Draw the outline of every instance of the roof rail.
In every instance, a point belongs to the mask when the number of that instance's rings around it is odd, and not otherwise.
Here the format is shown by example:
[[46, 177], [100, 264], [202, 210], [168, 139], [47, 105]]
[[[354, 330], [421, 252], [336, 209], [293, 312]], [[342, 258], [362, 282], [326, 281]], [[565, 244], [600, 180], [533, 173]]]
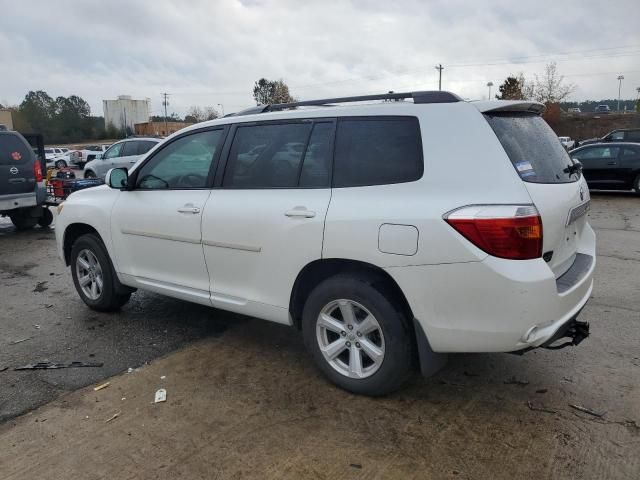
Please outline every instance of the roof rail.
[[413, 92], [398, 93], [390, 92], [384, 94], [380, 94], [322, 99], [293, 102], [288, 103], [260, 105], [246, 109], [236, 113], [227, 114], [224, 117], [249, 115], [289, 109], [304, 106], [330, 106], [331, 104], [369, 101], [378, 100], [394, 100], [413, 99], [415, 104], [439, 103], [452, 103], [462, 101], [460, 97], [450, 92], [444, 91], [417, 91]]

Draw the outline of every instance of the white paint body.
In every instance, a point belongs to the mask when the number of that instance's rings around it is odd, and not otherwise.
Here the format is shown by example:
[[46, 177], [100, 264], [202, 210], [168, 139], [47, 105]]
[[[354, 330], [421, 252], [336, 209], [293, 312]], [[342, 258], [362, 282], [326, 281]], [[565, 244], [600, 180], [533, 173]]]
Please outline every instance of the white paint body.
[[[299, 273], [311, 262], [323, 259], [346, 259], [365, 262], [385, 270], [398, 284], [435, 352], [488, 352], [511, 351], [542, 344], [583, 307], [592, 292], [595, 261], [581, 280], [564, 293], [557, 293], [556, 279], [569, 268], [577, 252], [595, 257], [595, 236], [585, 216], [572, 224], [569, 240], [565, 223], [570, 210], [581, 203], [579, 189], [587, 190], [585, 180], [566, 184], [530, 184], [522, 181], [481, 112], [498, 108], [528, 109], [526, 102], [488, 102], [414, 105], [411, 101], [290, 111], [224, 118], [189, 128], [193, 130], [208, 126], [276, 119], [379, 115], [407, 115], [419, 118], [424, 154], [424, 175], [416, 182], [349, 188], [237, 190], [219, 188], [187, 191], [121, 191], [102, 186], [71, 194], [57, 220], [56, 233], [61, 258], [66, 227], [74, 222], [92, 225], [102, 237], [122, 284], [285, 324], [291, 324], [289, 309], [292, 288]], [[555, 252], [552, 260], [506, 260], [490, 256], [465, 239], [443, 220], [444, 214], [461, 206], [483, 204], [533, 204], [537, 207], [543, 220], [544, 248]], [[179, 213], [184, 206], [194, 207], [198, 213]]]

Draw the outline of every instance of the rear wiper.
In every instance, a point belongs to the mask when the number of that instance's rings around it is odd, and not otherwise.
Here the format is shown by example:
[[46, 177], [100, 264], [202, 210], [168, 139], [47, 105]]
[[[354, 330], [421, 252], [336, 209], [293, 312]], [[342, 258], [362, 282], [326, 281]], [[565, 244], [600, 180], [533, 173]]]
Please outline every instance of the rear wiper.
[[567, 165], [567, 167], [562, 171], [570, 175], [572, 175], [581, 171], [582, 169], [582, 165], [578, 162], [571, 164]]

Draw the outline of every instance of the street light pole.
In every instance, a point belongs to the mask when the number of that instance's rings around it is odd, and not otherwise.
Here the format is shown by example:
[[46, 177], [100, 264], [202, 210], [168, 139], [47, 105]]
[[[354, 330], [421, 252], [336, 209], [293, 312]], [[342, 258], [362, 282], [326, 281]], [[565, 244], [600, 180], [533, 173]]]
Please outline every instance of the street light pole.
[[488, 90], [489, 88], [488, 100], [491, 100], [491, 87], [494, 85], [493, 82], [489, 81], [487, 84]]
[[619, 74], [617, 78], [619, 82], [619, 91], [617, 105], [617, 111], [620, 112], [620, 105], [621, 91], [621, 87], [622, 81], [624, 78], [624, 76]]

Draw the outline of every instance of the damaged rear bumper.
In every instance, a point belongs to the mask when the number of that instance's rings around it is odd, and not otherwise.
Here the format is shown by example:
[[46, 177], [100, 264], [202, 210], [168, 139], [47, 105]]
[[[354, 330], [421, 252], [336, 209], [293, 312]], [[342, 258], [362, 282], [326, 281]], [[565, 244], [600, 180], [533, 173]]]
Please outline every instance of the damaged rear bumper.
[[576, 315], [564, 324], [547, 340], [542, 344], [511, 352], [511, 353], [520, 355], [537, 348], [543, 348], [552, 350], [556, 350], [571, 346], [577, 346], [590, 335], [590, 327], [588, 322], [579, 321]]

